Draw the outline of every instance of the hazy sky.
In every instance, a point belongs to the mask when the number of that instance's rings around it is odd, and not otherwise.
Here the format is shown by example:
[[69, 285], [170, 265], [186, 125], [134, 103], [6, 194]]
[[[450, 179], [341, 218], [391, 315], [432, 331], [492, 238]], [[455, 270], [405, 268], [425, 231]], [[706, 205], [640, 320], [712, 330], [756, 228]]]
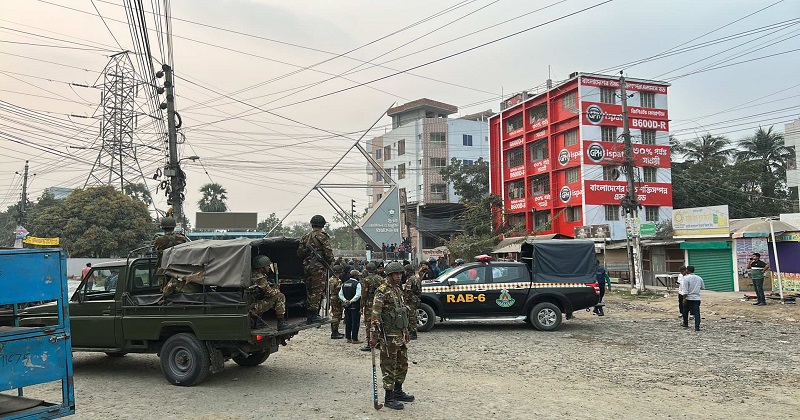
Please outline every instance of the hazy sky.
[[[200, 185], [212, 180], [226, 187], [231, 211], [258, 212], [261, 220], [273, 212], [283, 217], [389, 105], [426, 97], [458, 106], [461, 115], [499, 107], [499, 97], [540, 85], [549, 77], [562, 81], [573, 71], [616, 73], [623, 69], [629, 77], [664, 80], [673, 84], [668, 93], [672, 133], [685, 141], [708, 131], [737, 140], [761, 125], [774, 124], [782, 132], [784, 122], [800, 116], [800, 0], [615, 0], [569, 17], [564, 16], [603, 2], [599, 0], [334, 1], [172, 0], [173, 66], [176, 73], [177, 106], [183, 120], [182, 156], [199, 155], [203, 164], [184, 162], [188, 178], [186, 211], [193, 220]], [[0, 207], [4, 208], [19, 198], [24, 160], [31, 160], [31, 200], [39, 197], [43, 189], [51, 186], [82, 187], [99, 152], [100, 89], [75, 86], [67, 83], [95, 85], [110, 56], [124, 48], [135, 52], [122, 0], [0, 1]], [[159, 129], [149, 117], [140, 116], [135, 140], [140, 165], [151, 189], [159, 185], [151, 176], [165, 162], [165, 147], [157, 141]], [[328, 178], [335, 182], [365, 182], [366, 161], [351, 152]], [[160, 63], [166, 55], [166, 39], [161, 44], [152, 4], [163, 12], [163, 1], [144, 2], [152, 56]], [[314, 191], [287, 220], [306, 220], [318, 212], [330, 218], [334, 211]], [[526, 32], [404, 73], [338, 93], [328, 94], [434, 61], [529, 28]], [[331, 191], [345, 209], [353, 197], [361, 210], [368, 201], [363, 189]], [[367, 138], [384, 132], [391, 121], [384, 116]], [[161, 190], [155, 200], [160, 209], [167, 207]], [[150, 112], [141, 100], [142, 113]], [[330, 133], [344, 133], [350, 140]]]

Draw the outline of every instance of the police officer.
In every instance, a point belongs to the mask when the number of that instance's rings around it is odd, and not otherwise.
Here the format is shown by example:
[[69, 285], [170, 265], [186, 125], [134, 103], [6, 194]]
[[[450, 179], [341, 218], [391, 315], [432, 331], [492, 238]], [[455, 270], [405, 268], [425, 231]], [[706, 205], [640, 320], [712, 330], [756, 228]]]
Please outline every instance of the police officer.
[[[373, 300], [377, 289], [383, 282], [383, 278], [376, 273], [377, 267], [376, 263], [372, 262], [366, 264], [367, 276], [362, 277], [362, 302], [361, 306], [364, 317], [364, 325], [367, 326], [370, 324]], [[368, 344], [359, 349], [363, 351], [369, 351], [370, 349]]]
[[413, 341], [417, 339], [417, 312], [420, 302], [422, 290], [421, 281], [419, 276], [415, 275], [413, 266], [410, 263], [404, 266], [406, 279], [403, 286], [403, 293], [405, 301], [408, 306], [410, 311], [409, 318], [409, 331], [410, 337]]
[[193, 283], [189, 284], [183, 281], [170, 281], [171, 284], [167, 285], [164, 270], [161, 266], [163, 254], [164, 250], [189, 241], [183, 234], [175, 232], [176, 222], [173, 217], [163, 217], [160, 222], [160, 226], [164, 233], [154, 239], [153, 248], [157, 253], [157, 266], [156, 275], [159, 281], [159, 285], [163, 293], [167, 295], [176, 292], [193, 292], [201, 288]]
[[255, 318], [255, 327], [262, 328], [267, 326], [263, 319], [263, 314], [269, 310], [274, 309], [277, 319], [277, 326], [278, 330], [283, 330], [288, 328], [284, 320], [286, 299], [284, 294], [279, 289], [279, 285], [271, 283], [274, 273], [271, 268], [272, 261], [265, 255], [258, 255], [251, 261], [252, 271], [251, 277], [252, 285], [249, 289], [252, 293], [251, 295], [253, 302], [249, 305], [249, 309]]
[[343, 308], [342, 306], [342, 302], [339, 297], [339, 294], [343, 280], [339, 278], [342, 276], [343, 270], [342, 265], [336, 264], [332, 267], [333, 269], [334, 275], [328, 279], [328, 292], [331, 308], [331, 312], [330, 317], [332, 321], [331, 326], [331, 339], [341, 339], [345, 336], [339, 332], [339, 327], [342, 317]]
[[307, 309], [307, 323], [309, 324], [326, 321], [319, 314], [323, 290], [325, 289], [325, 277], [326, 269], [333, 261], [333, 255], [329, 235], [323, 231], [326, 222], [323, 216], [315, 215], [309, 220], [313, 230], [301, 238], [297, 254], [304, 259], [305, 282], [307, 293], [306, 305]]
[[380, 342], [380, 364], [385, 392], [385, 406], [394, 409], [403, 409], [403, 402], [411, 402], [415, 400], [414, 396], [403, 391], [402, 386], [408, 370], [407, 345], [410, 339], [408, 329], [409, 319], [408, 315], [409, 309], [404, 302], [401, 281], [405, 269], [399, 262], [392, 262], [386, 266], [387, 279], [378, 289], [375, 296], [372, 311], [369, 346], [373, 348]]

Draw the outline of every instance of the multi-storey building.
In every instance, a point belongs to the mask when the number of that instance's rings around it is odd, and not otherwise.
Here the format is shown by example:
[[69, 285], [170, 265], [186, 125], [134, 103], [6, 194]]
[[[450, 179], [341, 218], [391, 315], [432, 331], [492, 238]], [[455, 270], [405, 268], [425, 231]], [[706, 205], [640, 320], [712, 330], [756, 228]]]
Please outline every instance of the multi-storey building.
[[[627, 181], [621, 166], [625, 159], [622, 138], [622, 116], [619, 79], [605, 75], [573, 73], [569, 79], [537, 95], [522, 92], [503, 102], [501, 112], [491, 117], [489, 123], [490, 141], [491, 191], [503, 198], [505, 211], [504, 222], [525, 227], [526, 231], [538, 234], [558, 233], [573, 236], [576, 227], [609, 225], [612, 240], [626, 237], [623, 213], [620, 204], [627, 190]], [[667, 93], [669, 83], [627, 78], [628, 110], [636, 178], [637, 198], [642, 207], [640, 216], [641, 222], [671, 220], [672, 200]]]
[[[786, 171], [787, 185], [790, 191], [790, 197], [798, 197], [798, 187], [800, 187], [800, 171], [797, 167], [797, 155], [800, 148], [800, 119], [785, 124], [784, 139], [785, 146], [791, 149], [793, 153], [787, 163]], [[794, 203], [794, 208], [797, 209], [800, 203]]]
[[[447, 118], [458, 111], [456, 106], [428, 99], [420, 99], [391, 109], [387, 113], [392, 119], [392, 130], [372, 139], [368, 148], [373, 157], [377, 160], [397, 184], [400, 194], [402, 237], [408, 237], [418, 257], [422, 257], [425, 251], [442, 245], [442, 239], [449, 239], [461, 229], [457, 216], [461, 209], [459, 199], [452, 187], [445, 182], [439, 171], [455, 158], [469, 165], [481, 158], [488, 160], [489, 143], [487, 121], [492, 111], [456, 118]], [[371, 206], [378, 202], [385, 190], [381, 187], [375, 187], [368, 190]], [[382, 181], [381, 175], [368, 166], [368, 175], [373, 183]]]

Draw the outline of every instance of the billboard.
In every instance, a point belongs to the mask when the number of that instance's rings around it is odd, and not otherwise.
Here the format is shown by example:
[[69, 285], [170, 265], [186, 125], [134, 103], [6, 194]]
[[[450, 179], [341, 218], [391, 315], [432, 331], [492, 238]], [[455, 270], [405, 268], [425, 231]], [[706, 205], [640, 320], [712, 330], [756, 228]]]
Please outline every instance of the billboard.
[[[624, 198], [627, 191], [627, 183], [623, 181], [591, 181], [587, 180], [585, 184], [586, 205], [607, 205], [605, 204], [617, 205]], [[639, 204], [646, 206], [672, 206], [672, 185], [668, 183], [639, 183], [636, 186], [636, 194]]]
[[359, 222], [356, 230], [359, 235], [364, 241], [375, 249], [380, 249], [381, 244], [385, 244], [402, 243], [401, 233], [399, 189], [395, 186], [390, 188], [376, 204], [372, 207], [364, 218]]
[[[583, 141], [584, 149], [583, 163], [593, 165], [621, 165], [625, 163], [625, 147], [623, 143], [595, 141]], [[670, 146], [666, 145], [655, 145], [633, 144], [632, 147], [634, 166], [641, 167], [648, 166], [666, 168], [671, 168], [670, 151]]]
[[[619, 127], [623, 127], [622, 114], [622, 105], [582, 101], [582, 123], [585, 125], [598, 125]], [[669, 131], [669, 121], [667, 109], [657, 109], [633, 107], [628, 108], [630, 129], [639, 129], [663, 131]]]
[[730, 237], [729, 214], [727, 205], [716, 206], [678, 209], [673, 209], [672, 223], [673, 225], [674, 237]]
[[258, 224], [257, 213], [229, 212], [196, 212], [195, 223], [195, 228], [200, 229], [242, 229], [240, 230], [256, 229]]

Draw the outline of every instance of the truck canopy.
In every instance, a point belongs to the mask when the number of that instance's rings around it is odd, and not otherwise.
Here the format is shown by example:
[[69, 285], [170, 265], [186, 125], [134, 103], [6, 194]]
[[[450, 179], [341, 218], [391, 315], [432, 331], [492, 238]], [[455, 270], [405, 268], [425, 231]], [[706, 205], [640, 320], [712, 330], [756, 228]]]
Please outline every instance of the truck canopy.
[[303, 277], [302, 259], [295, 254], [299, 244], [299, 239], [282, 237], [272, 237], [260, 239], [241, 238], [228, 240], [200, 240], [184, 243], [165, 250], [162, 258], [161, 267], [167, 276], [184, 278], [188, 281], [210, 286], [225, 287], [247, 287], [251, 285], [251, 258], [256, 255], [266, 255], [274, 262], [282, 262], [277, 268], [281, 279], [299, 279]]
[[584, 282], [588, 283], [594, 282], [598, 265], [593, 241], [580, 240], [551, 240], [543, 241], [529, 240], [522, 244], [520, 257], [525, 261], [530, 263], [534, 282]]

